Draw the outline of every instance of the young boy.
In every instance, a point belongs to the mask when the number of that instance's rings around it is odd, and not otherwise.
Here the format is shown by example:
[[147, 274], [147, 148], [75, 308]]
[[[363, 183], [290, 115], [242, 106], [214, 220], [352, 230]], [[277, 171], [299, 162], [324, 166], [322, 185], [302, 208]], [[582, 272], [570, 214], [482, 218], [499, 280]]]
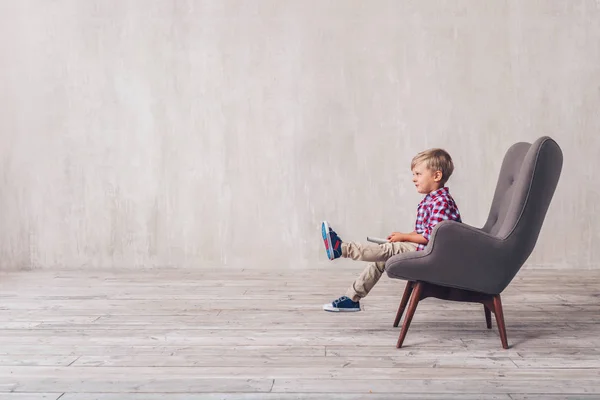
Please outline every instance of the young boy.
[[449, 154], [444, 149], [430, 149], [417, 154], [411, 162], [414, 183], [418, 192], [426, 195], [417, 207], [417, 215], [414, 232], [408, 233], [393, 232], [387, 238], [388, 242], [383, 244], [363, 244], [351, 242], [343, 242], [325, 220], [322, 225], [322, 233], [328, 258], [332, 260], [341, 257], [373, 262], [367, 266], [360, 276], [348, 289], [345, 295], [323, 306], [324, 311], [338, 312], [343, 311], [349, 312], [360, 311], [360, 299], [365, 297], [378, 281], [385, 270], [385, 262], [392, 256], [402, 253], [423, 250], [427, 244], [433, 229], [436, 224], [444, 220], [453, 220], [461, 222], [460, 214], [456, 204], [445, 185], [454, 170], [453, 162]]

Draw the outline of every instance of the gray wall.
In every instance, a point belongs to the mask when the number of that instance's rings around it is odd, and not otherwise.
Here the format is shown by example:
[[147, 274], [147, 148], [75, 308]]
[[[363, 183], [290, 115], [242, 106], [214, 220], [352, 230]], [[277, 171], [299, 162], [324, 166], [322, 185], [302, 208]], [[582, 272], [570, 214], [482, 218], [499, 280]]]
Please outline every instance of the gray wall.
[[146, 266], [291, 268], [326, 267], [318, 225], [327, 218], [345, 239], [363, 239], [367, 234], [383, 236], [393, 230], [411, 231], [419, 196], [412, 187], [409, 163], [414, 153], [433, 146], [446, 148], [455, 158], [456, 171], [449, 183], [466, 222], [480, 227], [486, 219], [503, 153], [513, 142], [551, 135], [566, 152], [563, 176], [536, 249], [529, 262], [539, 266], [598, 267], [600, 229], [598, 171], [600, 167], [600, 3], [596, 1], [394, 1], [241, 1], [0, 0], [0, 269]]

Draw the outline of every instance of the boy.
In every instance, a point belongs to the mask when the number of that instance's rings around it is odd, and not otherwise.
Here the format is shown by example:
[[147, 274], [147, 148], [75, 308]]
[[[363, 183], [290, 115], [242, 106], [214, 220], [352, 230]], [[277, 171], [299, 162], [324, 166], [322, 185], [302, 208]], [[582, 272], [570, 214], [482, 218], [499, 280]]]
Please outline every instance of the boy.
[[332, 260], [341, 257], [373, 262], [367, 266], [357, 280], [350, 286], [345, 295], [323, 306], [324, 311], [338, 312], [343, 311], [349, 312], [360, 311], [360, 299], [365, 297], [377, 282], [385, 270], [385, 262], [394, 255], [407, 252], [423, 250], [427, 244], [433, 229], [436, 224], [444, 220], [453, 220], [461, 222], [460, 214], [456, 204], [445, 185], [454, 170], [453, 162], [449, 154], [444, 149], [430, 149], [417, 154], [411, 162], [412, 179], [418, 192], [426, 195], [418, 206], [415, 227], [415, 231], [408, 233], [394, 232], [387, 237], [388, 242], [383, 244], [363, 244], [351, 242], [343, 242], [325, 220], [322, 225], [322, 233], [328, 258]]

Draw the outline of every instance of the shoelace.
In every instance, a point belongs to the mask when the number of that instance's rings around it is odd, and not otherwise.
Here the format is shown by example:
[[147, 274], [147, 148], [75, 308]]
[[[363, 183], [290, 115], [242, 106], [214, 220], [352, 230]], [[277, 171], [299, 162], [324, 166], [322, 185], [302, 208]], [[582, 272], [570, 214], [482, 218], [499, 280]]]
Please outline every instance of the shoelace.
[[346, 296], [342, 296], [341, 298], [334, 300], [333, 304], [334, 306], [338, 304], [347, 299], [347, 297]]

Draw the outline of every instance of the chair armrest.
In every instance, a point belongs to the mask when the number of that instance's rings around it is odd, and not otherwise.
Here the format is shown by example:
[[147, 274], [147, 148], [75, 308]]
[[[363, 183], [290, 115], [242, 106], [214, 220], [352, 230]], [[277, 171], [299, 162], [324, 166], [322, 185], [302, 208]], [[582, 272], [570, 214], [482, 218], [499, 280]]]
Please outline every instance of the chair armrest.
[[429, 282], [435, 284], [493, 294], [498, 294], [508, 285], [514, 276], [513, 268], [507, 268], [511, 263], [510, 256], [511, 252], [507, 251], [505, 241], [466, 224], [453, 221], [443, 221], [434, 228], [429, 243], [424, 251], [395, 256], [389, 259], [386, 264], [387, 275], [392, 278]]

